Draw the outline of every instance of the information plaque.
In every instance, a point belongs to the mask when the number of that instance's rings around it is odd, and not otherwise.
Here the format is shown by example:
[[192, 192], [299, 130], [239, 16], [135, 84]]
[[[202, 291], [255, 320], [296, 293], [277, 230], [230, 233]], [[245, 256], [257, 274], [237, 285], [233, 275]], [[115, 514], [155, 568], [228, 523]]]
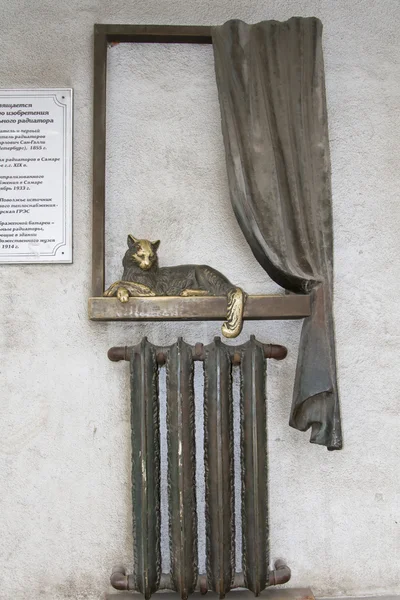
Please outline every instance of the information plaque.
[[72, 263], [72, 89], [53, 88], [49, 89], [14, 89], [0, 90], [0, 263]]

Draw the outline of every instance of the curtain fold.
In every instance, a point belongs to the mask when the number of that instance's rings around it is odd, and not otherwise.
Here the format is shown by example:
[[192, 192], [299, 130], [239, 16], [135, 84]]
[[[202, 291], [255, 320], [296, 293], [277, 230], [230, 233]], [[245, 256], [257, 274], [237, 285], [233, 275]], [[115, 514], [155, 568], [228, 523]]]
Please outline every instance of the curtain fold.
[[266, 21], [251, 25], [235, 19], [213, 29], [213, 45], [230, 195], [235, 215], [256, 258], [272, 279], [292, 293], [312, 293], [312, 315], [304, 321], [301, 337], [290, 420], [290, 425], [302, 431], [311, 428], [311, 442], [326, 445], [330, 450], [341, 449], [342, 442], [337, 384], [333, 314], [333, 250], [329, 145], [322, 50], [322, 24], [317, 18], [295, 18], [284, 22]]

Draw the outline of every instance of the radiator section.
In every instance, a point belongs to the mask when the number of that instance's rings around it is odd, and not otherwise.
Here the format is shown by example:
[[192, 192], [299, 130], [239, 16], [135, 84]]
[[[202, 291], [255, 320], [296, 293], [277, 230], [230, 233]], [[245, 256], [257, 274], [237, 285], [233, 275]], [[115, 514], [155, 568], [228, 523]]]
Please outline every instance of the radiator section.
[[233, 585], [235, 560], [234, 549], [235, 532], [234, 527], [234, 484], [233, 439], [232, 367], [230, 354], [228, 348], [218, 341], [205, 348], [204, 371], [205, 382], [204, 393], [204, 405], [206, 500], [207, 567], [207, 578], [209, 587], [223, 598]]
[[158, 368], [155, 348], [144, 338], [140, 345], [132, 348], [131, 359], [131, 416], [132, 438], [132, 490], [133, 512], [134, 568], [134, 587], [148, 599], [158, 589], [161, 573], [160, 530], [160, 449], [158, 379]]
[[268, 548], [267, 455], [266, 420], [265, 385], [265, 361], [262, 348], [253, 337], [247, 346], [242, 350], [240, 367], [241, 373], [241, 456], [242, 491], [242, 561], [245, 586], [257, 596], [266, 587], [268, 579], [268, 565], [269, 561]]
[[197, 583], [197, 529], [196, 506], [196, 481], [194, 399], [193, 379], [194, 369], [191, 348], [181, 339], [167, 351], [167, 429], [168, 451], [168, 488], [171, 576], [173, 587], [184, 600], [194, 591]]

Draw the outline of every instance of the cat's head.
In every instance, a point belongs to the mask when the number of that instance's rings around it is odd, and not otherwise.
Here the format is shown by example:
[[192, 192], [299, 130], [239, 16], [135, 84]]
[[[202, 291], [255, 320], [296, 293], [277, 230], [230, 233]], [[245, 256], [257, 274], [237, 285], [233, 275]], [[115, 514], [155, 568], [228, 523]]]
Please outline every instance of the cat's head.
[[147, 271], [157, 264], [157, 252], [160, 242], [159, 240], [152, 242], [148, 240], [136, 238], [129, 234], [127, 240], [128, 246], [128, 250], [125, 256], [124, 263], [137, 265], [140, 269]]

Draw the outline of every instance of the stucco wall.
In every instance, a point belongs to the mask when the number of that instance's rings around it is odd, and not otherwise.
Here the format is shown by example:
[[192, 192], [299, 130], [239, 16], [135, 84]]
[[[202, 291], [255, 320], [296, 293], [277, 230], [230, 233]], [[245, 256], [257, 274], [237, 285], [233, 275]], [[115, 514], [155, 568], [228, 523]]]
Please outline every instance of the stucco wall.
[[[295, 322], [246, 323], [240, 341], [255, 333], [261, 341], [287, 344], [290, 354], [284, 363], [270, 364], [268, 386], [271, 522], [271, 556], [285, 558], [292, 569], [291, 586], [311, 585], [318, 595], [400, 593], [400, 394], [399, 245], [400, 213], [397, 194], [400, 186], [398, 127], [400, 114], [399, 53], [400, 14], [398, 0], [304, 0], [299, 2], [248, 0], [117, 1], [0, 0], [0, 81], [2, 87], [67, 86], [74, 87], [74, 264], [66, 266], [0, 266], [0, 373], [1, 377], [0, 432], [0, 599], [10, 600], [104, 599], [111, 566], [118, 562], [131, 562], [130, 515], [128, 365], [110, 363], [105, 356], [109, 346], [136, 343], [145, 334], [155, 343], [171, 343], [181, 334], [188, 342], [209, 341], [219, 333], [219, 324], [101, 324], [88, 322], [86, 306], [90, 293], [91, 255], [92, 35], [94, 23], [218, 24], [234, 16], [252, 22], [263, 19], [285, 19], [295, 15], [320, 17], [324, 24], [324, 45], [331, 144], [335, 230], [335, 305], [340, 393], [345, 444], [343, 451], [330, 453], [308, 443], [308, 436], [287, 427], [300, 324]], [[256, 263], [233, 216], [228, 196], [211, 48], [116, 48], [110, 51], [110, 65], [107, 223], [114, 235], [108, 235], [107, 276], [109, 282], [120, 274], [120, 255], [128, 229], [135, 235], [161, 239], [160, 256], [163, 264], [190, 261], [209, 262], [251, 292], [273, 292], [276, 288]]]

